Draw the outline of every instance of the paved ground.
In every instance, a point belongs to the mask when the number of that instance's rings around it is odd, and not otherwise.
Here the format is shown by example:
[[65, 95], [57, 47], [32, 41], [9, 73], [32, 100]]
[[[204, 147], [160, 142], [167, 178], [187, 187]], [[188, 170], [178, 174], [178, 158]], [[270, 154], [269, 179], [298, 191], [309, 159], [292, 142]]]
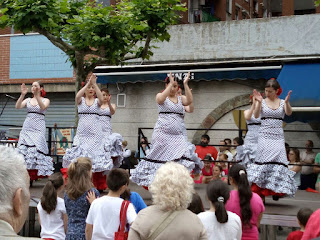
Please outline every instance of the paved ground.
[[[264, 216], [263, 221], [267, 222], [271, 222], [275, 225], [278, 224], [283, 226], [292, 225], [296, 224], [295, 217], [299, 209], [303, 207], [308, 207], [314, 210], [320, 208], [320, 194], [315, 193], [311, 193], [304, 191], [299, 190], [294, 198], [283, 198], [278, 201], [274, 201], [270, 198], [266, 198], [266, 210]], [[46, 179], [39, 180], [41, 181], [36, 181], [30, 189], [32, 201], [31, 200], [31, 205], [36, 205], [36, 203], [41, 196], [43, 186], [45, 185]], [[139, 193], [145, 201], [147, 205], [152, 204], [151, 194], [143, 188], [131, 182], [129, 186], [131, 190]], [[292, 232], [292, 227], [275, 227], [277, 240], [286, 240], [288, 233]], [[209, 209], [209, 204], [206, 198], [206, 185], [200, 184], [196, 186], [196, 190], [202, 199], [205, 209]], [[39, 236], [39, 232], [40, 230], [38, 222], [36, 218], [35, 231], [35, 236]], [[266, 238], [270, 240], [270, 237]], [[280, 220], [278, 219], [280, 216]]]

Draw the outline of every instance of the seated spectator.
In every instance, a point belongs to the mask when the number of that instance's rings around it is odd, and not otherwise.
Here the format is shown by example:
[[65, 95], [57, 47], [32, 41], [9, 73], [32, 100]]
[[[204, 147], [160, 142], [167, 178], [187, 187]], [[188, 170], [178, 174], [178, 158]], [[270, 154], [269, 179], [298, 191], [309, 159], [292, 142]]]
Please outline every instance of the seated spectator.
[[308, 240], [320, 237], [320, 208], [313, 213], [312, 214], [307, 222], [304, 233], [301, 240]]
[[204, 168], [202, 170], [202, 174], [203, 176], [207, 176], [212, 177], [213, 173], [212, 174], [213, 166], [214, 166], [213, 161], [211, 156], [207, 155], [203, 160], [204, 164]]
[[11, 240], [15, 239], [24, 240], [41, 239], [39, 238], [31, 238], [18, 236], [17, 234], [22, 228], [28, 215], [30, 196], [29, 187], [30, 179], [25, 165], [23, 156], [15, 151], [12, 147], [8, 147], [0, 146], [0, 181], [1, 185], [0, 190], [0, 240]]
[[[290, 163], [291, 164], [300, 164], [300, 153], [298, 149], [296, 148], [290, 148], [288, 155]], [[296, 187], [299, 187], [301, 183], [300, 177], [301, 173], [301, 166], [297, 165], [289, 165], [289, 168], [290, 170], [295, 172], [294, 179], [295, 179], [295, 183]]]
[[187, 209], [196, 214], [198, 214], [205, 211], [204, 210], [203, 204], [201, 198], [197, 192], [194, 192], [192, 196], [192, 200]]
[[[310, 188], [315, 189], [316, 177], [317, 177], [316, 174], [314, 174], [312, 166], [303, 166], [301, 172], [301, 184], [299, 189], [304, 190], [308, 188]], [[300, 162], [303, 164], [314, 164], [315, 162], [316, 153], [312, 151], [313, 147], [313, 143], [311, 140], [307, 140], [306, 145], [306, 150], [301, 152], [300, 155]]]
[[148, 140], [147, 137], [142, 137], [140, 140], [140, 147], [135, 153], [135, 157], [138, 161], [139, 163], [139, 160], [145, 158], [146, 155], [149, 150]]
[[234, 190], [230, 191], [230, 198], [226, 204], [226, 208], [227, 210], [237, 214], [241, 218], [242, 224], [242, 237], [241, 239], [245, 240], [254, 239], [259, 240], [259, 235], [258, 228], [265, 208], [262, 200], [258, 194], [252, 192], [247, 177], [247, 173], [244, 167], [240, 164], [236, 164], [230, 168], [229, 173], [229, 181]]
[[92, 176], [92, 163], [90, 158], [84, 157], [79, 157], [73, 162], [69, 165], [68, 170], [68, 177], [65, 195], [64, 196], [65, 205], [68, 218], [67, 231], [66, 236], [66, 240], [71, 240], [75, 239], [80, 240], [85, 240], [85, 234], [86, 220], [89, 209], [91, 204], [95, 198], [100, 196], [98, 190], [94, 188], [91, 180]]
[[302, 208], [298, 211], [297, 216], [298, 222], [300, 226], [300, 230], [294, 231], [289, 234], [287, 238], [287, 240], [301, 240], [302, 237], [305, 230], [305, 227], [308, 221], [308, 220], [313, 212], [311, 209], [307, 208]]
[[199, 158], [203, 159], [208, 155], [215, 159], [216, 161], [218, 152], [217, 149], [213, 146], [209, 146], [210, 142], [210, 137], [206, 134], [201, 136], [201, 140], [199, 145], [196, 145], [196, 149], [195, 151], [198, 155]]
[[[108, 195], [99, 198], [93, 201], [90, 208], [86, 221], [86, 240], [96, 239], [100, 239], [113, 240], [115, 236], [115, 232], [117, 232], [120, 224], [120, 212], [123, 200], [119, 197], [127, 189], [129, 182], [129, 174], [124, 170], [115, 168], [110, 171], [107, 177], [107, 183], [109, 190]], [[134, 221], [137, 215], [135, 211], [134, 206], [130, 203], [127, 211], [126, 218], [126, 222], [130, 225]]]
[[66, 235], [67, 227], [67, 217], [65, 205], [64, 200], [58, 196], [64, 191], [65, 182], [62, 173], [58, 172], [51, 175], [43, 189], [43, 191], [41, 199], [37, 206], [39, 221], [41, 226], [41, 230], [40, 234], [41, 238], [46, 239], [64, 240]]
[[[188, 240], [207, 239], [205, 230], [199, 218], [193, 213], [187, 209], [192, 200], [192, 195], [194, 191], [193, 186], [194, 184], [188, 170], [183, 166], [177, 163], [169, 162], [159, 168], [156, 173], [155, 177], [149, 188], [152, 195], [153, 203], [154, 205], [148, 207], [140, 211], [135, 221], [131, 226], [129, 233], [129, 240], [147, 239], [152, 236], [156, 239], [177, 239], [181, 239]], [[167, 226], [162, 226], [164, 231], [159, 231], [157, 235], [152, 235], [156, 233], [150, 231], [153, 229], [157, 229], [158, 227], [164, 220]], [[170, 216], [171, 222], [165, 220]]]
[[203, 174], [202, 176], [201, 172], [195, 171], [193, 171], [191, 175], [191, 176], [196, 184], [200, 184], [204, 183], [204, 179], [205, 181]]
[[125, 139], [122, 143], [123, 157], [122, 164], [121, 162], [120, 168], [127, 169], [129, 169], [130, 171], [131, 165], [130, 159], [131, 155], [131, 150], [127, 149], [127, 144], [128, 144], [126, 140]]
[[147, 207], [147, 206], [141, 196], [136, 192], [131, 192], [129, 188], [128, 187], [120, 197], [122, 198], [122, 199], [130, 201], [133, 205], [135, 209], [136, 213], [137, 213], [141, 210]]
[[207, 189], [207, 197], [210, 203], [210, 207], [209, 211], [198, 214], [198, 216], [202, 222], [206, 230], [207, 234], [209, 240], [213, 240], [217, 239], [222, 240], [233, 240], [235, 239], [240, 240], [242, 234], [240, 217], [236, 214], [226, 210], [225, 204], [228, 200], [230, 195], [230, 191], [228, 185], [220, 180], [213, 180], [208, 184]]
[[227, 160], [228, 162], [228, 156], [225, 154], [219, 154], [218, 160], [221, 161], [226, 161], [224, 162], [219, 162], [217, 165], [219, 165], [222, 167], [223, 173], [222, 171], [222, 176], [227, 176], [228, 174], [228, 165], [229, 164], [225, 163]]
[[316, 190], [320, 191], [320, 154], [319, 152], [316, 156], [315, 160], [315, 164], [319, 165], [317, 166], [315, 166], [314, 169], [314, 173], [317, 174], [316, 189]]
[[234, 157], [236, 153], [236, 151], [232, 146], [231, 148], [232, 143], [230, 138], [225, 138], [224, 141], [226, 144], [227, 145], [225, 149], [227, 150], [225, 151], [229, 151], [232, 155]]
[[222, 180], [223, 182], [227, 182], [227, 177], [224, 177], [223, 178], [222, 173], [224, 173], [222, 167], [218, 165], [216, 165], [215, 167], [214, 165], [213, 174], [213, 178], [211, 179], [216, 180]]
[[219, 148], [218, 157], [221, 154], [225, 154], [227, 155], [227, 159], [228, 161], [232, 161], [233, 159], [233, 154], [229, 151], [225, 145], [227, 145], [226, 141], [222, 140], [219, 143]]

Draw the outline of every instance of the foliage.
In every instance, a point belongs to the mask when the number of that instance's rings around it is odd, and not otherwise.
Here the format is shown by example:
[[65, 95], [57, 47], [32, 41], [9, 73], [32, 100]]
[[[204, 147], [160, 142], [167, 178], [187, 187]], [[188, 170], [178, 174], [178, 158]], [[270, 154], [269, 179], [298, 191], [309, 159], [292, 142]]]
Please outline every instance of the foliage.
[[122, 0], [114, 6], [105, 6], [98, 4], [91, 0], [0, 0], [0, 27], [14, 26], [15, 30], [27, 33], [34, 31], [46, 36], [54, 45], [58, 47], [68, 55], [76, 73], [78, 81], [83, 81], [90, 72], [99, 64], [119, 64], [129, 59], [141, 58], [148, 59], [152, 54], [152, 43], [159, 41], [169, 41], [170, 36], [167, 30], [169, 25], [175, 24], [178, 20], [180, 11], [185, 11], [184, 7], [179, 0]]

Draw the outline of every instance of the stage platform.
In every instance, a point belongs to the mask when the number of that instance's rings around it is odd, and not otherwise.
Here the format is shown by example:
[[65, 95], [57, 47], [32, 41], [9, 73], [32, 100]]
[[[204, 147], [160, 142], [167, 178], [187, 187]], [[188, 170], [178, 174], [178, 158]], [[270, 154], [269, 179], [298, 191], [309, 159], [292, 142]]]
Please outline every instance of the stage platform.
[[[307, 192], [302, 190], [298, 190], [294, 198], [282, 198], [275, 202], [271, 197], [267, 197], [265, 205], [266, 209], [261, 222], [260, 233], [260, 239], [264, 240], [265, 239], [271, 240], [278, 239], [287, 239], [284, 237], [279, 236], [278, 231], [278, 226], [287, 227], [289, 232], [293, 229], [299, 227], [296, 218], [297, 213], [300, 208], [307, 207], [315, 210], [320, 208], [320, 194]], [[39, 228], [37, 220], [35, 207], [41, 196], [43, 188], [47, 179], [42, 179], [38, 181], [35, 181], [33, 185], [30, 189], [31, 196], [29, 220], [24, 228], [25, 234], [37, 235], [39, 231]], [[148, 205], [152, 204], [152, 201], [150, 192], [132, 182], [128, 185], [131, 190], [139, 193], [146, 203]], [[195, 188], [203, 202], [205, 209], [209, 209], [209, 204], [206, 198], [206, 184], [196, 184]], [[106, 190], [103, 194], [107, 194]]]

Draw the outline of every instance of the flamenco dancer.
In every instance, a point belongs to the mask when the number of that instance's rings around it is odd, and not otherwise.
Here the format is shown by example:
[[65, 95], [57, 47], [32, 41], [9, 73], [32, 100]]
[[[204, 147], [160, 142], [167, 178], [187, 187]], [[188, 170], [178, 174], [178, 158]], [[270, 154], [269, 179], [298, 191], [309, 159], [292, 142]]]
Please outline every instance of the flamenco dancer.
[[[106, 184], [99, 185], [95, 180], [95, 174], [98, 173], [98, 177], [103, 176], [105, 182], [106, 180], [102, 173], [113, 168], [113, 161], [109, 152], [105, 150], [103, 143], [104, 138], [101, 124], [99, 124], [100, 118], [100, 107], [103, 102], [103, 97], [101, 92], [96, 83], [97, 78], [93, 73], [90, 78], [83, 88], [76, 94], [75, 100], [78, 105], [79, 120], [76, 135], [74, 138], [72, 148], [66, 150], [66, 152], [63, 158], [63, 165], [64, 169], [61, 170], [66, 177], [66, 168], [75, 160], [79, 157], [86, 157], [90, 158], [92, 162], [93, 182], [98, 190], [102, 191]], [[97, 182], [103, 182], [102, 180]], [[94, 96], [97, 95], [97, 98]]]
[[247, 168], [249, 164], [253, 162], [256, 157], [256, 153], [258, 141], [259, 127], [260, 129], [261, 121], [260, 116], [257, 118], [255, 118], [253, 112], [255, 108], [256, 102], [255, 98], [251, 94], [250, 99], [251, 108], [244, 111], [244, 117], [245, 117], [248, 129], [247, 133], [245, 137], [244, 144], [236, 148], [237, 153], [236, 156], [236, 161], [240, 161], [239, 163], [243, 165]]
[[[112, 159], [114, 167], [119, 167], [123, 159], [122, 143], [123, 139], [121, 135], [117, 133], [112, 133], [111, 118], [115, 113], [116, 109], [115, 104], [111, 104], [111, 96], [107, 88], [103, 88], [101, 91], [103, 99], [102, 104], [100, 107], [99, 115], [99, 119], [102, 130], [103, 138], [103, 144], [104, 148], [110, 155]], [[95, 185], [100, 187], [97, 189], [106, 189], [107, 187], [105, 174], [102, 172], [97, 172], [93, 174], [93, 181]]]
[[289, 102], [290, 96], [292, 91], [289, 91], [284, 101], [278, 98], [282, 91], [277, 80], [271, 79], [266, 82], [265, 91], [266, 99], [262, 98], [261, 94], [254, 90], [253, 94], [256, 101], [254, 112], [255, 117], [257, 118], [261, 115], [261, 126], [259, 130], [257, 156], [253, 163], [249, 165], [247, 171], [248, 175], [248, 179], [252, 184], [252, 190], [261, 196], [264, 201], [265, 196], [272, 195], [274, 200], [278, 200], [281, 197], [287, 196], [292, 197], [295, 195], [296, 189], [294, 178], [294, 172], [288, 169], [288, 161], [285, 146], [285, 142], [283, 130], [283, 119], [286, 113], [289, 117], [292, 113], [292, 109]]
[[44, 97], [45, 93], [43, 85], [38, 82], [33, 82], [31, 90], [33, 97], [24, 99], [28, 91], [24, 83], [21, 86], [21, 94], [16, 103], [16, 108], [19, 109], [26, 107], [27, 109], [27, 115], [19, 136], [17, 151], [24, 156], [25, 162], [30, 178], [30, 183], [39, 178], [39, 176], [50, 176], [53, 172], [53, 163], [52, 159], [48, 154], [48, 149], [45, 136], [46, 132], [45, 121], [45, 114], [50, 104], [50, 100]]
[[160, 166], [167, 162], [172, 161], [178, 162], [188, 168], [190, 172], [194, 169], [199, 172], [201, 171], [203, 164], [195, 152], [195, 146], [188, 142], [184, 134], [185, 132], [184, 117], [185, 111], [184, 106], [187, 106], [191, 104], [193, 100], [192, 94], [188, 84], [190, 73], [185, 77], [184, 82], [185, 95], [177, 96], [178, 86], [177, 82], [170, 72], [169, 76], [166, 80], [166, 87], [164, 91], [157, 94], [156, 99], [158, 106], [159, 116], [152, 136], [151, 147], [145, 158], [141, 160], [136, 168], [132, 173], [131, 180], [139, 185], [149, 186], [153, 180], [155, 173]]

